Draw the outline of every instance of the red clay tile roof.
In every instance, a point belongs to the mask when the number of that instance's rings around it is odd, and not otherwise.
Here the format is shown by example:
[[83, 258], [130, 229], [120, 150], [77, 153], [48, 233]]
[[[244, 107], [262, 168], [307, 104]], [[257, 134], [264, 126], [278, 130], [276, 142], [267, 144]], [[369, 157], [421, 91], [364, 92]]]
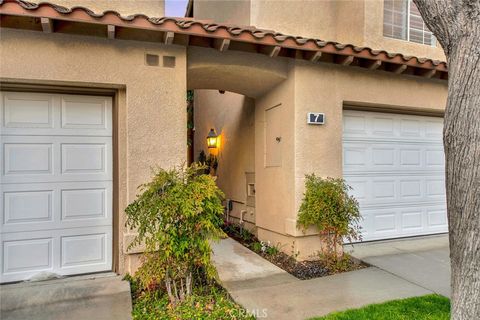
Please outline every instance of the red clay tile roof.
[[[97, 36], [108, 36], [106, 25], [115, 26], [115, 38], [151, 41], [163, 40], [168, 43], [209, 47], [215, 47], [221, 50], [238, 50], [285, 57], [334, 63], [387, 71], [431, 78], [447, 79], [448, 71], [446, 63], [441, 61], [410, 56], [346, 44], [316, 39], [290, 36], [269, 30], [264, 30], [253, 27], [248, 27], [218, 24], [186, 18], [177, 18], [165, 17], [159, 18], [149, 17], [143, 14], [137, 14], [125, 17], [114, 11], [106, 11], [99, 15], [89, 9], [80, 6], [69, 8], [46, 2], [37, 4], [19, 0], [0, 0], [0, 7], [1, 27], [35, 30], [42, 30], [39, 20], [44, 17], [54, 22], [57, 27], [52, 31], [57, 32], [87, 34]], [[87, 23], [91, 28], [85, 28]]]

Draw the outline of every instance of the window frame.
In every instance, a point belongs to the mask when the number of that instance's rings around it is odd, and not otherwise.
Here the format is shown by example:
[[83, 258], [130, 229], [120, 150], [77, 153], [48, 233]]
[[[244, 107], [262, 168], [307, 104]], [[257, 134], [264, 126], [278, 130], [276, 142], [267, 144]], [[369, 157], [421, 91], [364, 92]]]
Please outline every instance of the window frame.
[[[433, 47], [437, 47], [437, 40], [433, 33], [425, 26], [427, 28], [423, 28], [422, 33], [423, 43], [418, 42], [416, 41], [412, 41], [410, 36], [411, 30], [410, 24], [411, 20], [411, 8], [412, 0], [403, 0], [406, 2], [406, 6], [404, 6], [406, 11], [405, 13], [406, 17], [405, 26], [405, 30], [401, 33], [405, 33], [405, 38], [400, 38], [393, 36], [385, 35], [385, 2], [388, 0], [384, 0], [383, 3], [384, 7], [383, 14], [382, 35], [387, 38], [405, 41], [421, 45], [425, 45]], [[425, 43], [425, 32], [430, 32], [432, 38], [430, 43]], [[420, 16], [422, 20], [423, 24], [425, 24], [422, 17]], [[419, 31], [421, 29], [412, 28]], [[392, 27], [396, 27], [393, 24]]]

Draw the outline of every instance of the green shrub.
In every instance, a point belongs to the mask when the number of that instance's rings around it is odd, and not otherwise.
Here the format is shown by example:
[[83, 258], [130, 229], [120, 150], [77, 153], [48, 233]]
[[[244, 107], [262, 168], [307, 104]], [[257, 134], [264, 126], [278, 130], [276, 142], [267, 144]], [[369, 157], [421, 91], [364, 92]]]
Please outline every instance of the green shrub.
[[211, 279], [217, 274], [210, 260], [211, 249], [209, 239], [217, 239], [224, 233], [221, 229], [223, 209], [221, 202], [224, 195], [217, 186], [213, 177], [209, 175], [201, 174], [205, 168], [196, 164], [189, 167], [170, 170], [158, 169], [155, 173], [151, 182], [145, 184], [140, 187], [141, 192], [135, 201], [126, 208], [127, 220], [127, 226], [137, 231], [137, 235], [129, 248], [141, 244], [145, 245], [144, 261], [136, 274], [143, 288], [152, 290], [162, 286], [166, 291], [172, 304], [176, 304], [182, 301], [192, 293], [192, 285], [194, 281], [201, 282], [203, 277]]
[[207, 156], [203, 150], [199, 153], [197, 163], [200, 165], [204, 167], [204, 173], [206, 174], [210, 174], [215, 175], [218, 168], [219, 162], [217, 156], [210, 154]]
[[344, 239], [350, 241], [361, 239], [359, 222], [361, 218], [358, 203], [348, 192], [352, 188], [347, 185], [343, 179], [328, 178], [324, 179], [311, 174], [306, 176], [305, 191], [303, 201], [299, 210], [298, 219], [297, 224], [305, 230], [312, 226], [316, 227], [320, 233], [322, 244], [322, 252], [327, 264], [332, 263], [340, 263], [344, 261], [343, 251], [338, 252], [337, 248], [341, 246]]
[[232, 320], [253, 320], [256, 318], [240, 306], [236, 304], [222, 288], [215, 286], [196, 288], [191, 295], [184, 300], [180, 302], [173, 309], [168, 298], [164, 293], [158, 291], [152, 292], [145, 292], [133, 300], [132, 316], [133, 320], [167, 320], [190, 319], [195, 320], [199, 319]]
[[261, 242], [257, 241], [253, 243], [251, 248], [252, 248], [253, 251], [257, 252], [261, 252], [262, 248], [263, 247]]

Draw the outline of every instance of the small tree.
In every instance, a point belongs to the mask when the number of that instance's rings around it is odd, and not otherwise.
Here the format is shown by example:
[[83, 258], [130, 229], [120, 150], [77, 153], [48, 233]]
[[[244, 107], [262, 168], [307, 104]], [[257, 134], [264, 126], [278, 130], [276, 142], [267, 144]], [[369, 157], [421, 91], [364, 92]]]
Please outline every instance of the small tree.
[[349, 241], [361, 239], [359, 222], [360, 216], [358, 202], [347, 192], [352, 189], [347, 185], [343, 179], [335, 179], [331, 178], [323, 179], [312, 174], [306, 176], [306, 180], [305, 184], [306, 188], [301, 206], [299, 210], [297, 224], [305, 230], [312, 226], [316, 227], [320, 233], [320, 237], [322, 242], [322, 252], [328, 266], [332, 262], [335, 264], [344, 257], [343, 250], [338, 252], [337, 248], [342, 245], [345, 238]]
[[181, 301], [192, 292], [193, 281], [213, 278], [217, 274], [210, 260], [211, 249], [209, 239], [217, 239], [224, 233], [220, 228], [222, 221], [223, 208], [221, 202], [223, 194], [217, 186], [213, 177], [209, 175], [201, 174], [205, 168], [194, 164], [189, 167], [170, 170], [159, 169], [154, 175], [152, 181], [140, 186], [141, 191], [136, 200], [126, 208], [127, 219], [126, 224], [131, 228], [136, 229], [138, 233], [130, 247], [141, 244], [145, 244], [144, 263], [136, 273], [144, 288], [156, 287], [163, 282], [172, 304]]

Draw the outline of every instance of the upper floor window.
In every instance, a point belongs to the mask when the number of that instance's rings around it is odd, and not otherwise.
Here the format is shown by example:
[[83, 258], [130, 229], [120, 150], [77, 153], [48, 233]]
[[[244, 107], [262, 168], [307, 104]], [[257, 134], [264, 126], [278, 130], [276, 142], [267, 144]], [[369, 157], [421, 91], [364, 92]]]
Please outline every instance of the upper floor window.
[[436, 40], [433, 34], [428, 29], [423, 21], [423, 20], [418, 9], [412, 0], [384, 0], [384, 10], [383, 33], [384, 36], [433, 46], [436, 44]]

